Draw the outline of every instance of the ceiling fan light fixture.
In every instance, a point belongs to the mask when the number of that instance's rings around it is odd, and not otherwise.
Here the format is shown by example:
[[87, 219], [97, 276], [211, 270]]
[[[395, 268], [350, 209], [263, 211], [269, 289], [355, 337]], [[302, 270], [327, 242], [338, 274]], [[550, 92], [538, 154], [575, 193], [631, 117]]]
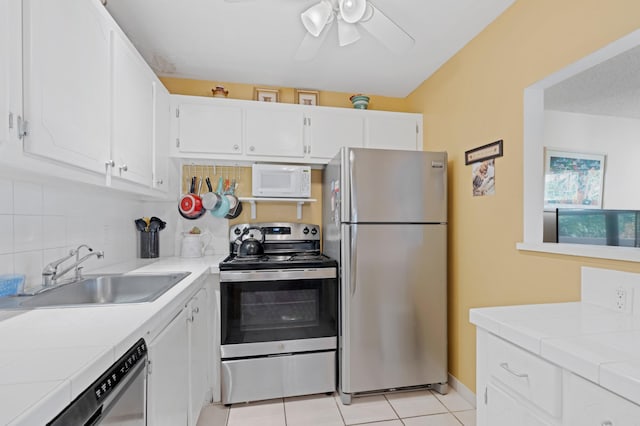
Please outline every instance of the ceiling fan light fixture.
[[338, 19], [338, 36], [339, 46], [343, 47], [353, 43], [360, 39], [360, 34], [355, 24], [349, 23], [341, 19]]
[[367, 8], [367, 4], [366, 0], [339, 0], [339, 7], [340, 15], [344, 21], [351, 24], [360, 21], [363, 17]]
[[315, 37], [318, 37], [326, 25], [332, 17], [333, 9], [330, 2], [326, 0], [322, 0], [322, 1], [312, 6], [301, 14], [301, 19], [306, 30]]

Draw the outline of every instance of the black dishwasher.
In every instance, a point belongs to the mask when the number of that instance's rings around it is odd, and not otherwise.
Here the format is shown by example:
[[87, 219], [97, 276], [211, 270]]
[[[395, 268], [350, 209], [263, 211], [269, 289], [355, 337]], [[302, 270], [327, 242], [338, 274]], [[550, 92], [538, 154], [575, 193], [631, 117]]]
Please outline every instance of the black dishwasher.
[[146, 424], [146, 407], [145, 398], [146, 392], [147, 348], [144, 339], [140, 339], [120, 358], [60, 413], [46, 426], [91, 425], [120, 425], [124, 423], [133, 426]]

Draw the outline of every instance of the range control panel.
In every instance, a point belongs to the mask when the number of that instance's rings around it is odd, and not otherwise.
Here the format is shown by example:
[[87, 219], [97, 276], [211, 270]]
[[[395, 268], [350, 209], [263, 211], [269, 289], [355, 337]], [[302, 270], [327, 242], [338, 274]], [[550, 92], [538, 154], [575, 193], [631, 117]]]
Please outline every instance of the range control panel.
[[[244, 233], [247, 229], [249, 233], [254, 231], [249, 228], [257, 228], [256, 233], [264, 235], [265, 241], [299, 241], [320, 240], [320, 226], [312, 224], [290, 223], [247, 223], [234, 225], [230, 229], [230, 242], [233, 242]], [[260, 239], [260, 235], [256, 236]]]

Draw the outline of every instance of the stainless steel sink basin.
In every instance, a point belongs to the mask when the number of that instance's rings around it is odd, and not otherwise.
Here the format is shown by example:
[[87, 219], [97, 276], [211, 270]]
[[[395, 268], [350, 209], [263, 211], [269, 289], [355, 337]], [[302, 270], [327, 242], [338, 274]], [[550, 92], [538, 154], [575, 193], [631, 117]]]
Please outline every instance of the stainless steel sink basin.
[[37, 294], [33, 296], [12, 298], [19, 299], [15, 307], [20, 308], [30, 308], [75, 305], [100, 304], [120, 304], [149, 302], [155, 300], [191, 273], [188, 272], [178, 272], [180, 273], [157, 274], [106, 275], [88, 278], [72, 283], [63, 285]]

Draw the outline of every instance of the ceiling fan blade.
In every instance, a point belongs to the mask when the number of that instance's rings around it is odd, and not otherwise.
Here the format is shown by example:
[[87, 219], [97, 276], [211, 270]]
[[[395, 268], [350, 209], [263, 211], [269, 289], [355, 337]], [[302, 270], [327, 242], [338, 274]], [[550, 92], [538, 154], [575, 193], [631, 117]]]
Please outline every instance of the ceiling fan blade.
[[414, 45], [415, 41], [411, 36], [384, 14], [369, 1], [367, 6], [372, 8], [371, 13], [367, 13], [365, 18], [359, 22], [370, 34], [376, 38], [391, 51], [398, 53], [405, 53]]
[[300, 62], [309, 61], [316, 56], [322, 45], [333, 24], [334, 20], [330, 20], [325, 26], [317, 38], [305, 30], [305, 36], [300, 44], [294, 57], [295, 60]]
[[346, 22], [342, 19], [338, 19], [338, 38], [340, 47], [344, 47], [357, 41], [360, 39], [360, 34], [355, 24]]

